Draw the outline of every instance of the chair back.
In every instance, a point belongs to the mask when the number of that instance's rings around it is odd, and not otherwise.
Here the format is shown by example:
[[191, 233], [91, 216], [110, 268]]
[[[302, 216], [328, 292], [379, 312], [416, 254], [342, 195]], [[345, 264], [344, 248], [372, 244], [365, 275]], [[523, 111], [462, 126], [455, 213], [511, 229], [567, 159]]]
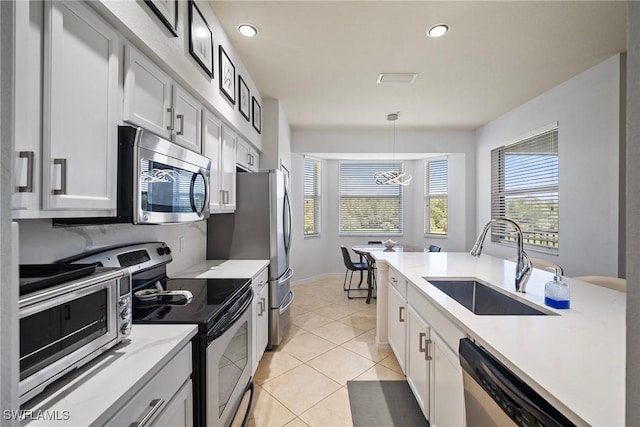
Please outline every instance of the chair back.
[[343, 257], [343, 260], [346, 268], [350, 270], [356, 270], [355, 266], [354, 266], [349, 254], [348, 249], [343, 245], [341, 245], [341, 249]]
[[434, 245], [430, 245], [428, 248], [428, 251], [431, 252], [440, 252], [441, 250], [442, 249], [438, 246]]

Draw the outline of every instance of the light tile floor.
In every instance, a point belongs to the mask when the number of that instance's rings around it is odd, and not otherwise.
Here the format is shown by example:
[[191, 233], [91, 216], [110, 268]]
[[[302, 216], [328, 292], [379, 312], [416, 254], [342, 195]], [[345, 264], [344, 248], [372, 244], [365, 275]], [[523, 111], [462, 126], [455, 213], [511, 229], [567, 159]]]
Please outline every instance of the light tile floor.
[[301, 426], [319, 427], [352, 426], [352, 421], [346, 385], [348, 380], [401, 380], [405, 378], [393, 354], [389, 351], [379, 352], [375, 343], [376, 311], [375, 299], [368, 305], [363, 298], [348, 300], [342, 288], [342, 280], [332, 278], [293, 287], [295, 297], [293, 305], [290, 331], [282, 344], [273, 351], [265, 352], [254, 377], [256, 394], [248, 425], [260, 427]]

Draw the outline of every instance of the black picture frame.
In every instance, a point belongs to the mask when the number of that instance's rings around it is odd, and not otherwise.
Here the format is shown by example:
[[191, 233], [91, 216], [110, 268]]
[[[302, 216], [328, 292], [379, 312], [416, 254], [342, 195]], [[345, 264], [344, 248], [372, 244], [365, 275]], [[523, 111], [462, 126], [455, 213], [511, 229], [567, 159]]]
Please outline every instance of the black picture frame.
[[238, 106], [239, 110], [243, 117], [248, 121], [250, 120], [250, 92], [248, 87], [240, 75], [238, 75]]
[[235, 105], [236, 89], [235, 87], [236, 83], [235, 65], [232, 63], [222, 45], [219, 45], [219, 88], [223, 95], [225, 95], [232, 105]]
[[260, 134], [261, 134], [261, 107], [255, 97], [252, 97], [252, 125], [256, 131]]
[[[163, 24], [164, 24], [174, 37], [178, 37], [177, 29], [178, 17], [178, 0], [167, 0], [167, 2], [172, 5], [168, 8], [164, 8], [161, 1], [155, 0], [144, 0], [144, 1], [154, 13]], [[170, 15], [173, 14], [173, 17]]]
[[193, 0], [189, 0], [189, 51], [191, 55], [211, 79], [214, 75], [214, 46], [213, 33], [206, 20]]

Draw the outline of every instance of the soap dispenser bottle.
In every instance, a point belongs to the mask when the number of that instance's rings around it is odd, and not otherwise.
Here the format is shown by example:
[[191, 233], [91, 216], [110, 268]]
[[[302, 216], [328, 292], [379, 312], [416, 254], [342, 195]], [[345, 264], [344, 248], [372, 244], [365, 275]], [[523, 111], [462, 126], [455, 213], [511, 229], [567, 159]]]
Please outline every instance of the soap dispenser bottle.
[[553, 280], [546, 283], [545, 286], [545, 304], [553, 308], [560, 309], [570, 309], [570, 290], [566, 283], [562, 280], [562, 276], [559, 269], [556, 268]]

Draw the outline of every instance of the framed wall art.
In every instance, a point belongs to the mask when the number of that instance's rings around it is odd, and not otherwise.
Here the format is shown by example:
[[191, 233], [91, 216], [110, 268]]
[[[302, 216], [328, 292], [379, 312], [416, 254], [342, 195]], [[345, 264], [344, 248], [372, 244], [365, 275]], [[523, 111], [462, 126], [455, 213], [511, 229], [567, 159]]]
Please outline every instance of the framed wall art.
[[252, 125], [260, 135], [261, 132], [261, 107], [259, 103], [257, 101], [255, 97], [252, 97]]
[[214, 62], [213, 45], [213, 34], [207, 22], [201, 12], [198, 8], [194, 1], [189, 1], [189, 49], [190, 53], [196, 61], [203, 69], [209, 77], [213, 78]]
[[236, 92], [235, 85], [236, 79], [235, 68], [221, 44], [219, 47], [219, 69], [220, 89], [230, 102], [235, 105], [235, 94]]
[[250, 92], [248, 87], [240, 75], [238, 75], [238, 95], [239, 101], [238, 103], [240, 112], [246, 119], [248, 122], [250, 119]]
[[176, 38], [178, 35], [177, 31], [178, 13], [178, 0], [145, 0], [145, 2], [160, 20]]

